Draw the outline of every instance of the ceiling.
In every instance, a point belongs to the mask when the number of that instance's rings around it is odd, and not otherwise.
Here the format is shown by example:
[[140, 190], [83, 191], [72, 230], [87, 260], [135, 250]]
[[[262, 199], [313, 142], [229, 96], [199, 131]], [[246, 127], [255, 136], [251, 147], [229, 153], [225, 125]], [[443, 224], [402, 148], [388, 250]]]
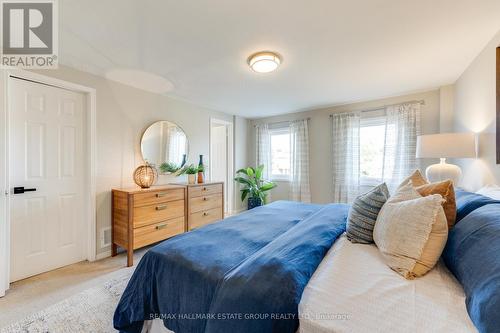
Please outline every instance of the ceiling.
[[[109, 78], [118, 77], [120, 82], [127, 83], [127, 72], [131, 71], [130, 84], [148, 90], [157, 84], [165, 88], [160, 93], [213, 109], [253, 118], [398, 95], [437, 87], [454, 82], [468, 65], [500, 28], [500, 0], [256, 0], [252, 1], [224, 0], [60, 0], [60, 63]], [[248, 55], [261, 50], [277, 51], [283, 58], [283, 63], [276, 72], [265, 74], [254, 73], [246, 64]]]

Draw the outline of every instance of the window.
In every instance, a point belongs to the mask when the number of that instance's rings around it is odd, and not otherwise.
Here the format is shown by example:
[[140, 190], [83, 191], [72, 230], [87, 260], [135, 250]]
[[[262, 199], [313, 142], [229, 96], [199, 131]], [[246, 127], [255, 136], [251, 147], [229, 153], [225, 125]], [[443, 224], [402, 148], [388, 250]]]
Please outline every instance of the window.
[[389, 152], [387, 150], [386, 136], [387, 128], [385, 116], [379, 116], [375, 117], [371, 117], [361, 118], [360, 129], [360, 182], [362, 186], [369, 186], [381, 184], [379, 183], [383, 181], [384, 174], [390, 174], [390, 165], [385, 165], [384, 155], [386, 159]]
[[271, 176], [272, 180], [289, 180], [290, 174], [291, 165], [290, 146], [290, 131], [287, 127], [286, 129], [274, 129], [270, 130], [271, 159]]

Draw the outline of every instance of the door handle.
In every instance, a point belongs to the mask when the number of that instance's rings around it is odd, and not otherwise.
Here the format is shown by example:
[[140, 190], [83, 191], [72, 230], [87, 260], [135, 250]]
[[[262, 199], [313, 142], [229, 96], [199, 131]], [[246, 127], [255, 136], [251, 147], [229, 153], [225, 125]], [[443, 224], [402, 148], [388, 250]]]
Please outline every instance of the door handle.
[[22, 194], [26, 192], [32, 192], [38, 190], [35, 188], [30, 188], [18, 187], [14, 187], [14, 194]]

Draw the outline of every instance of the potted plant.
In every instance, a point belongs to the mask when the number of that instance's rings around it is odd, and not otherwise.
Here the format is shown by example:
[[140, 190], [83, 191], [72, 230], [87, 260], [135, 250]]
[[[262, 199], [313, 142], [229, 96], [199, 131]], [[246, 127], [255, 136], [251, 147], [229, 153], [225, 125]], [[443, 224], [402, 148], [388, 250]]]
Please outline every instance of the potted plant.
[[191, 164], [186, 166], [182, 169], [182, 170], [180, 174], [187, 174], [188, 176], [188, 183], [191, 184], [195, 184], [196, 182], [196, 176], [199, 170], [199, 167], [194, 165], [195, 164]]
[[241, 190], [241, 199], [243, 202], [248, 195], [248, 210], [260, 206], [266, 203], [267, 192], [277, 186], [274, 182], [270, 182], [262, 179], [262, 175], [264, 167], [265, 166], [261, 165], [256, 168], [250, 167], [243, 169], [237, 170], [237, 176], [234, 180], [244, 186]]

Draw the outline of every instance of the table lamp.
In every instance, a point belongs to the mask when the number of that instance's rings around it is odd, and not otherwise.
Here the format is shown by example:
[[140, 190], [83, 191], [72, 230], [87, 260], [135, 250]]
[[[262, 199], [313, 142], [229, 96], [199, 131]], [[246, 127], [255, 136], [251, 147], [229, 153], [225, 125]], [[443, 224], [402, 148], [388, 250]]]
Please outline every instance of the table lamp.
[[431, 182], [436, 182], [451, 179], [457, 186], [462, 178], [462, 172], [459, 166], [446, 163], [446, 158], [476, 158], [476, 138], [474, 133], [443, 133], [445, 134], [422, 135], [417, 137], [417, 147], [416, 158], [440, 158], [440, 163], [429, 166], [426, 170], [426, 177]]

